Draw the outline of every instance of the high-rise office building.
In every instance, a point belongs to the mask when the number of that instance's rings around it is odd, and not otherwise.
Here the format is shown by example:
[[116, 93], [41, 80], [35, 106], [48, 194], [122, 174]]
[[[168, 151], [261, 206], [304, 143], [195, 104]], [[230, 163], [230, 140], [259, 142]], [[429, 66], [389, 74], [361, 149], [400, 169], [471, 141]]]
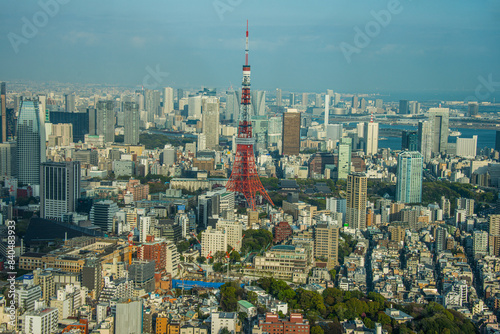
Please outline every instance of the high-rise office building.
[[432, 147], [433, 147], [432, 143], [433, 139], [432, 132], [432, 124], [428, 121], [419, 121], [418, 126], [418, 149], [422, 155], [425, 162], [430, 162], [432, 155]]
[[219, 121], [219, 99], [215, 97], [209, 97], [203, 100], [203, 114], [202, 112], [203, 120], [203, 133], [205, 136], [206, 149], [217, 150], [219, 145], [220, 122]]
[[296, 103], [295, 98], [295, 93], [290, 93], [289, 100], [289, 107], [293, 107], [295, 104]]
[[321, 94], [315, 94], [315, 106], [316, 108], [320, 108], [322, 104]]
[[341, 139], [343, 134], [343, 125], [339, 123], [340, 124], [330, 124], [326, 125], [326, 135], [325, 139], [328, 140], [337, 141]]
[[134, 102], [123, 102], [123, 106], [125, 122], [124, 131], [124, 143], [126, 144], [135, 145], [139, 144], [140, 124], [140, 114], [138, 104]]
[[409, 114], [409, 101], [407, 100], [400, 100], [399, 103], [399, 114]]
[[420, 152], [414, 151], [406, 151], [399, 154], [398, 159], [397, 172], [396, 201], [404, 203], [420, 203], [422, 199], [422, 184], [423, 158]]
[[123, 299], [118, 301], [115, 306], [116, 311], [114, 312], [115, 316], [115, 333], [132, 334], [143, 333], [143, 302], [140, 298], [138, 299]]
[[476, 158], [477, 144], [477, 139], [478, 137], [479, 136], [475, 135], [471, 138], [457, 138], [456, 145], [456, 156], [472, 159]]
[[76, 98], [75, 93], [66, 93], [68, 94], [64, 94], [65, 106], [65, 112], [75, 112], [76, 110]]
[[91, 209], [89, 217], [91, 222], [95, 225], [101, 228], [104, 232], [109, 232], [113, 231], [113, 219], [115, 215], [119, 210], [119, 209], [116, 203], [110, 200], [107, 200], [94, 203]]
[[418, 139], [418, 132], [416, 131], [406, 131], [406, 130], [402, 132], [402, 150], [414, 151], [418, 151], [419, 150]]
[[38, 102], [37, 100], [22, 99], [17, 126], [17, 151], [18, 181], [23, 184], [40, 185], [40, 164], [45, 161], [46, 157], [45, 138], [45, 132], [39, 117]]
[[255, 91], [255, 90], [251, 92], [251, 103], [253, 114], [253, 116], [264, 116], [266, 113], [265, 91]]
[[359, 107], [362, 112], [364, 112], [365, 111], [367, 106], [367, 102], [366, 99], [362, 98], [361, 98]]
[[355, 109], [358, 108], [359, 104], [359, 101], [358, 96], [353, 96], [352, 98], [352, 102], [351, 107]]
[[449, 121], [449, 108], [430, 108], [428, 112], [429, 116], [429, 120], [431, 124], [432, 148], [432, 153], [437, 154], [446, 153], [448, 143]]
[[469, 102], [468, 107], [468, 112], [469, 116], [474, 116], [478, 115], [479, 107], [478, 103], [476, 102]]
[[308, 95], [310, 94], [306, 93], [302, 93], [302, 106], [307, 106], [308, 104]]
[[301, 114], [295, 109], [289, 109], [283, 114], [282, 137], [282, 155], [298, 155], [300, 152], [300, 130]]
[[226, 103], [224, 117], [225, 120], [235, 121], [238, 120], [239, 115], [240, 103], [240, 96], [239, 92], [233, 91], [227, 91], [226, 94]]
[[500, 256], [500, 215], [498, 214], [493, 214], [489, 216], [489, 255], [494, 256]]
[[438, 253], [446, 249], [446, 242], [447, 234], [448, 234], [445, 228], [443, 227], [437, 227], [435, 231], [435, 249], [436, 253]]
[[193, 118], [201, 119], [202, 111], [202, 97], [200, 96], [190, 96], [188, 99], [188, 116], [195, 117]]
[[377, 154], [378, 150], [378, 142], [379, 128], [379, 124], [374, 122], [367, 122], [364, 126], [365, 151], [366, 155], [372, 155]]
[[115, 138], [115, 123], [114, 102], [110, 100], [105, 101], [100, 101], [97, 103], [96, 118], [96, 135], [104, 135], [105, 142], [114, 142]]
[[500, 130], [498, 130], [496, 131], [495, 144], [495, 149], [496, 151], [500, 151]]
[[8, 142], [0, 143], [0, 181], [4, 181], [6, 177], [17, 177], [17, 145], [16, 141], [12, 141]]
[[160, 92], [156, 90], [145, 90], [145, 108], [147, 115], [147, 122], [154, 122], [155, 115], [156, 116], [161, 116], [160, 100]]
[[0, 86], [0, 118], [1, 130], [0, 141], [3, 143], [7, 142], [7, 123], [8, 123], [7, 119], [6, 98], [6, 83], [1, 81]]
[[276, 90], [276, 106], [280, 107], [282, 104], [282, 90], [278, 88]]
[[415, 101], [410, 101], [409, 104], [409, 113], [412, 114], [419, 114], [420, 110], [420, 106], [421, 106], [419, 102]]
[[351, 158], [352, 138], [343, 137], [339, 143], [338, 164], [338, 179], [347, 179], [348, 174], [351, 172]]
[[171, 113], [174, 109], [174, 100], [173, 89], [170, 87], [165, 87], [163, 90], [163, 114], [167, 114]]
[[40, 210], [41, 218], [47, 219], [62, 220], [62, 214], [76, 211], [77, 202], [80, 196], [80, 181], [81, 177], [80, 162], [75, 161], [69, 162], [46, 162], [41, 165], [40, 204]]
[[340, 227], [326, 224], [317, 224], [314, 233], [314, 251], [316, 259], [323, 258], [327, 260], [327, 268], [328, 270], [332, 269], [338, 265], [338, 248], [339, 232], [339, 228]]
[[[53, 124], [72, 124], [73, 134], [73, 142], [83, 142], [86, 134], [92, 135], [96, 135], [96, 128], [97, 116], [94, 108], [90, 108], [85, 112], [76, 112], [72, 113], [62, 112], [49, 112], [49, 122]], [[88, 119], [91, 114], [92, 119]], [[92, 128], [89, 127], [92, 125]]]
[[350, 228], [362, 229], [366, 229], [366, 217], [367, 195], [367, 178], [364, 174], [358, 173], [353, 173], [348, 175], [347, 180], [347, 205], [346, 222]]
[[267, 141], [267, 145], [270, 146], [278, 146], [282, 139], [282, 117], [274, 116], [275, 117], [270, 117], [268, 122]]
[[376, 99], [375, 102], [375, 107], [380, 109], [383, 108], [383, 100], [381, 99]]
[[325, 109], [324, 114], [325, 120], [324, 119], [325, 130], [329, 122], [330, 112], [329, 108], [330, 102], [330, 95], [325, 95], [324, 109]]

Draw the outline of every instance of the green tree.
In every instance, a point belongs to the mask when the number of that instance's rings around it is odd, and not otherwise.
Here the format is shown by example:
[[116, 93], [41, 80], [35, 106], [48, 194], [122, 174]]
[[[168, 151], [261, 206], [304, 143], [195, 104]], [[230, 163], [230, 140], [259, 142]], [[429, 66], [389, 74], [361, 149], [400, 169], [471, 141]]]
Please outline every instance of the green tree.
[[242, 323], [243, 323], [247, 317], [247, 313], [243, 312], [239, 312], [238, 314], [238, 318], [241, 324]]
[[231, 263], [233, 263], [240, 262], [241, 258], [239, 253], [236, 251], [232, 251], [230, 255], [230, 259]]
[[312, 327], [310, 331], [311, 334], [324, 334], [324, 330], [318, 325], [316, 325]]

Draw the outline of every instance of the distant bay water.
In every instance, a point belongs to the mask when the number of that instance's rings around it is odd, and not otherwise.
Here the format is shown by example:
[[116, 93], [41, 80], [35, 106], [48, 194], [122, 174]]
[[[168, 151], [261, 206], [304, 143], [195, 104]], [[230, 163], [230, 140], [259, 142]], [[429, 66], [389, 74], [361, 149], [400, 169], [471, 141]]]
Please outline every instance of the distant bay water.
[[[460, 138], [472, 138], [473, 134], [478, 136], [478, 149], [481, 149], [485, 147], [491, 148], [495, 148], [495, 141], [496, 131], [494, 130], [473, 129], [469, 128], [451, 128], [452, 131], [459, 131], [461, 134]], [[401, 137], [390, 137], [381, 135], [383, 136], [379, 136], [379, 148], [389, 148], [392, 150], [400, 150], [401, 148], [402, 141]], [[382, 129], [416, 130], [417, 130], [417, 127], [410, 126], [404, 125], [395, 125], [381, 124], [378, 126]], [[457, 137], [450, 136], [448, 141], [451, 143], [455, 143]], [[380, 138], [385, 138], [381, 140]]]

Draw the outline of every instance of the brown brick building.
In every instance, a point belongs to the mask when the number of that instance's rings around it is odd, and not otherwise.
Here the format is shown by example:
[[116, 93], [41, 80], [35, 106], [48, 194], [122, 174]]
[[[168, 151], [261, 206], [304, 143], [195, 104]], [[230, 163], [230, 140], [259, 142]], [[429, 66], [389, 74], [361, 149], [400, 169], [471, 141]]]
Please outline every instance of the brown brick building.
[[294, 233], [289, 223], [284, 221], [285, 222], [281, 222], [273, 228], [273, 237], [274, 235], [273, 242], [275, 243], [279, 243], [287, 238]]

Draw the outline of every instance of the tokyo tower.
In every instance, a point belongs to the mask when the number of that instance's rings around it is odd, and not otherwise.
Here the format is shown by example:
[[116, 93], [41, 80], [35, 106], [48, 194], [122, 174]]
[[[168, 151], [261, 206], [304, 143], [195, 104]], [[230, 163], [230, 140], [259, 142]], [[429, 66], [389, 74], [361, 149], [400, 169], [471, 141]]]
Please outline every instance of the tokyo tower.
[[227, 190], [243, 194], [247, 202], [249, 207], [255, 210], [256, 202], [256, 195], [258, 191], [272, 206], [274, 204], [263, 186], [258, 175], [253, 148], [255, 141], [252, 135], [252, 126], [250, 118], [250, 66], [248, 63], [248, 22], [247, 20], [245, 59], [245, 65], [243, 65], [243, 75], [241, 101], [241, 110], [239, 120], [238, 134], [235, 140], [237, 147], [235, 158], [230, 178], [226, 185]]

